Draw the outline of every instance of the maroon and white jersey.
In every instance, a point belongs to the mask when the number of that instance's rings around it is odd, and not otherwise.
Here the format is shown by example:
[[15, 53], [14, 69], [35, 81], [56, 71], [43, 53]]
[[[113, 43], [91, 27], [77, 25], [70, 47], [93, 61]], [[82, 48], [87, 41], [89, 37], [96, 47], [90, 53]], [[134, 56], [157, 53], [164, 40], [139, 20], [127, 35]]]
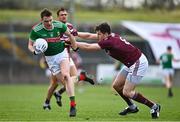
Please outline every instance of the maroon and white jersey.
[[[70, 46], [71, 48], [69, 38], [67, 35], [63, 34], [64, 35], [61, 35], [60, 39], [61, 37], [61, 41], [64, 41], [66, 43], [65, 46], [67, 50], [67, 52], [68, 52], [70, 57], [71, 57], [70, 50]], [[71, 23], [65, 23], [67, 26], [70, 32], [73, 36], [77, 36], [78, 34], [77, 30], [75, 29]]]
[[[71, 23], [66, 23], [67, 27], [68, 27], [70, 32], [73, 36], [77, 36], [78, 34], [77, 30], [75, 29]], [[64, 41], [69, 41], [68, 35], [67, 37], [64, 33], [61, 37], [61, 40]]]
[[118, 60], [128, 67], [129, 67], [135, 63], [140, 57], [141, 55], [141, 51], [137, 48], [135, 47], [124, 39], [122, 39], [122, 37], [116, 34], [113, 33], [109, 35], [108, 38], [104, 39], [99, 42], [98, 41], [99, 46], [103, 49], [105, 49], [106, 53], [112, 57]]

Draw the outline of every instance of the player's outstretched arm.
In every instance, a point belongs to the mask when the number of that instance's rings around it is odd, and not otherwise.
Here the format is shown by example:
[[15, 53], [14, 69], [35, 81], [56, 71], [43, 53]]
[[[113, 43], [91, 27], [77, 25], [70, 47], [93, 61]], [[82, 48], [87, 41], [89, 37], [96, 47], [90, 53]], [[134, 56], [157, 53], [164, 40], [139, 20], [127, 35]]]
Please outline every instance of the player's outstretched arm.
[[93, 33], [85, 32], [78, 32], [78, 37], [84, 39], [97, 40], [98, 38], [97, 34]]
[[173, 61], [176, 62], [180, 62], [180, 59], [177, 59], [173, 58]]
[[74, 37], [69, 31], [69, 29], [67, 29], [65, 33], [69, 38], [69, 41], [70, 39], [72, 49], [75, 50], [77, 49], [77, 46], [76, 41]]
[[160, 59], [156, 60], [156, 63], [159, 64], [160, 64]]
[[102, 50], [101, 49], [101, 47], [96, 43], [91, 44], [83, 42], [76, 42], [78, 47], [83, 50], [92, 51]]

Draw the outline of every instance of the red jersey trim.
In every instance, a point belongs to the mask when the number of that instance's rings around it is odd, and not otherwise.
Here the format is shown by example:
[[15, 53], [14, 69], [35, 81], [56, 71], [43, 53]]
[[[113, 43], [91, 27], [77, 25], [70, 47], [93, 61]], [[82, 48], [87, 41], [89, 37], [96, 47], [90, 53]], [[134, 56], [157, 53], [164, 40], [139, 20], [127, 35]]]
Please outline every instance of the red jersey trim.
[[52, 38], [46, 38], [46, 41], [49, 42], [60, 42], [61, 40], [61, 38], [59, 37], [56, 37]]

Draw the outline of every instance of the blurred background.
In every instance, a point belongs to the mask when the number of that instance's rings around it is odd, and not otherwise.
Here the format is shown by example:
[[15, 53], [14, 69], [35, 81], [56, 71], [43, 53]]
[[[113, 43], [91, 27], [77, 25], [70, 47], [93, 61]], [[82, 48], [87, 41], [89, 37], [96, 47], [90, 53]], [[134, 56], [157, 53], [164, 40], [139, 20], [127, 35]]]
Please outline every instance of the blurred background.
[[[102, 22], [106, 22], [110, 23], [112, 27], [112, 31], [119, 34], [141, 50], [147, 57], [149, 61], [150, 67], [146, 77], [142, 83], [151, 84], [162, 84], [162, 79], [160, 73], [160, 69], [156, 62], [160, 52], [166, 52], [166, 45], [170, 45], [174, 48], [175, 57], [180, 58], [180, 37], [175, 35], [180, 35], [180, 0], [22, 0], [1, 0], [0, 3], [0, 84], [13, 84], [17, 83], [22, 84], [48, 83], [48, 79], [45, 75], [44, 70], [39, 67], [39, 60], [40, 56], [35, 56], [30, 53], [27, 48], [29, 33], [32, 26], [40, 20], [40, 13], [43, 8], [47, 8], [53, 11], [54, 20], [56, 17], [56, 11], [61, 7], [69, 8], [69, 22], [73, 24], [78, 31], [87, 32], [94, 32], [94, 26]], [[94, 75], [98, 83], [111, 83], [113, 77], [113, 73], [115, 73], [115, 60], [106, 55], [103, 51], [95, 52], [87, 52], [80, 50], [78, 52], [82, 59], [82, 68], [86, 70], [90, 74]], [[173, 30], [173, 35], [168, 38], [172, 40], [165, 41], [168, 43], [163, 43], [161, 37], [161, 41], [155, 40], [153, 41], [154, 38], [148, 38], [147, 36], [149, 29], [153, 33], [161, 33], [169, 27], [174, 28], [175, 32]], [[174, 80], [176, 85], [180, 85], [179, 79], [180, 75], [180, 65], [175, 63], [175, 69], [176, 71]], [[78, 39], [78, 41], [86, 41], [84, 40]], [[92, 40], [87, 40], [90, 42], [95, 42]], [[157, 30], [161, 30], [161, 32], [156, 32]]]

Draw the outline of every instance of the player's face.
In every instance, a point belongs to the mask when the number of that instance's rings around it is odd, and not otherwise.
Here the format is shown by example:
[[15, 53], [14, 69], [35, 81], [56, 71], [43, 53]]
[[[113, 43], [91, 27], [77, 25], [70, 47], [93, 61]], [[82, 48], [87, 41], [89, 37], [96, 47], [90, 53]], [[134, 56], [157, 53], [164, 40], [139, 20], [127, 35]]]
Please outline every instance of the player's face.
[[44, 16], [42, 19], [42, 22], [45, 28], [48, 29], [52, 29], [52, 25], [53, 17], [52, 16], [46, 17], [48, 16]]
[[170, 49], [167, 50], [168, 53], [172, 53], [172, 50]]
[[68, 14], [67, 11], [60, 11], [58, 16], [58, 20], [64, 23], [68, 22], [67, 21]]
[[98, 41], [100, 41], [106, 38], [106, 34], [104, 34], [100, 31], [98, 31], [96, 32], [98, 37]]

